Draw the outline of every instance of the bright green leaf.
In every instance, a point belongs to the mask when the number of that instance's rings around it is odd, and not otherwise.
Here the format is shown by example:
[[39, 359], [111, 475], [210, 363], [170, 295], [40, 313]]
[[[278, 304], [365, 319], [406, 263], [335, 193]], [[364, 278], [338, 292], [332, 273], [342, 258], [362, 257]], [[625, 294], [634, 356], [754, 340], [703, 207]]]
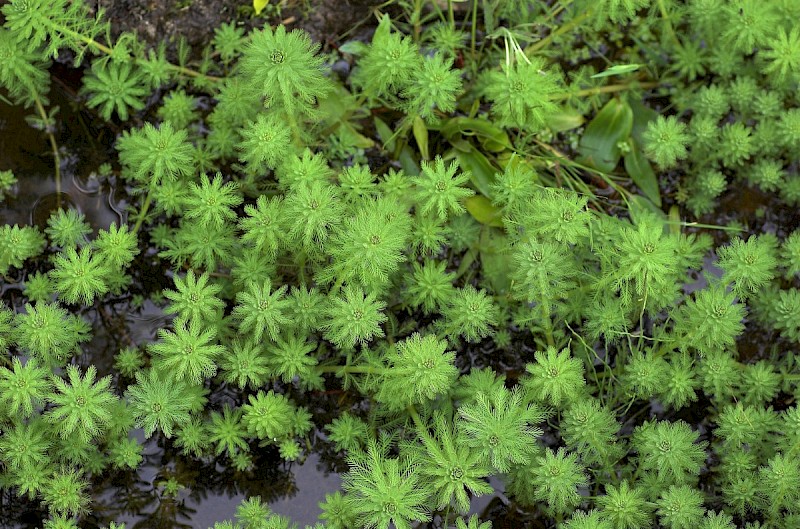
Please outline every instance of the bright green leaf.
[[659, 114], [655, 111], [645, 105], [639, 99], [634, 99], [628, 102], [633, 112], [633, 123], [631, 135], [638, 144], [642, 145], [642, 135], [645, 131], [649, 122], [655, 120]]
[[464, 204], [468, 212], [479, 222], [486, 225], [494, 227], [503, 227], [502, 218], [502, 212], [492, 204], [490, 200], [484, 196], [480, 195], [475, 195], [465, 199]]
[[265, 7], [269, 4], [269, 0], [253, 0], [253, 5], [255, 12], [256, 15], [259, 15]]
[[384, 146], [388, 151], [393, 152], [395, 149], [395, 136], [391, 129], [384, 121], [377, 117], [374, 118], [374, 123], [377, 132]]
[[425, 160], [429, 160], [428, 140], [428, 130], [423, 119], [416, 115], [412, 124], [412, 129], [414, 137], [423, 159]]
[[401, 168], [408, 176], [416, 176], [420, 174], [420, 166], [415, 158], [413, 150], [408, 145], [404, 145], [398, 157], [398, 161], [400, 162]]
[[631, 137], [629, 140], [630, 150], [624, 155], [624, 164], [626, 171], [633, 181], [646, 197], [650, 199], [656, 206], [661, 207], [661, 200], [657, 178], [648, 160], [641, 149]]
[[456, 117], [447, 120], [441, 128], [441, 133], [451, 142], [455, 140], [460, 136], [473, 136], [477, 137], [483, 147], [490, 152], [500, 152], [511, 147], [511, 143], [506, 132], [502, 129], [494, 125], [487, 120], [478, 118]]
[[366, 149], [371, 148], [374, 144], [373, 140], [369, 139], [358, 132], [350, 122], [342, 121], [339, 126], [337, 132], [340, 141], [343, 146], [357, 148]]
[[502, 230], [496, 229], [483, 230], [481, 241], [480, 258], [484, 273], [493, 291], [499, 295], [505, 295], [511, 288], [511, 278], [513, 274], [513, 270], [512, 261], [505, 250], [508, 246], [507, 238]]
[[492, 195], [490, 187], [494, 181], [494, 176], [498, 171], [481, 152], [473, 148], [470, 152], [463, 152], [455, 149], [450, 152], [455, 154], [463, 170], [469, 170], [471, 174], [471, 182], [480, 193], [486, 197], [491, 198]]
[[390, 17], [388, 14], [384, 14], [379, 22], [378, 26], [373, 34], [372, 43], [385, 43], [389, 36], [391, 32], [392, 26], [392, 22]]
[[643, 65], [637, 64], [627, 64], [623, 65], [615, 65], [609, 68], [602, 72], [592, 75], [591, 78], [600, 78], [607, 77], [615, 75], [620, 75], [630, 73], [639, 69]]
[[679, 235], [681, 231], [682, 222], [680, 216], [680, 210], [677, 205], [673, 205], [670, 209], [668, 215], [669, 221], [669, 225], [670, 233], [674, 235]]
[[551, 131], [557, 133], [562, 132], [576, 128], [585, 123], [585, 119], [582, 114], [574, 110], [569, 109], [565, 109], [555, 113], [549, 114], [546, 119], [546, 125]]
[[613, 171], [622, 155], [620, 145], [627, 141], [631, 133], [633, 122], [633, 111], [627, 103], [618, 99], [612, 99], [605, 105], [587, 127], [580, 141], [578, 149], [581, 162], [607, 173]]
[[342, 53], [346, 53], [351, 55], [358, 56], [365, 54], [369, 49], [367, 45], [363, 42], [354, 40], [351, 40], [346, 42], [338, 47], [338, 51]]
[[646, 217], [651, 217], [655, 216], [659, 219], [663, 221], [666, 227], [667, 222], [667, 218], [665, 213], [657, 206], [647, 198], [641, 195], [633, 195], [628, 198], [628, 204], [632, 222], [637, 225]]

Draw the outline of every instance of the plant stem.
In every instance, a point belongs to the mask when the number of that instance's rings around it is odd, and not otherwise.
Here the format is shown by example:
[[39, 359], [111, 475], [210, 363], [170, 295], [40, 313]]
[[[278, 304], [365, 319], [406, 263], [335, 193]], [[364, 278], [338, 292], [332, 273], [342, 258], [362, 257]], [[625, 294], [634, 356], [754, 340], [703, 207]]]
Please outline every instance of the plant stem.
[[416, 409], [412, 403], [407, 408], [408, 413], [412, 418], [415, 424], [422, 434], [427, 436], [427, 429], [422, 422]]
[[627, 90], [635, 88], [640, 88], [647, 89], [659, 86], [659, 82], [638, 82], [634, 80], [628, 83], [613, 84], [601, 87], [597, 87], [580, 90], [572, 93], [565, 93], [556, 95], [551, 99], [556, 100], [563, 100], [572, 97], [585, 97], [605, 93], [613, 93]]
[[450, 29], [455, 29], [455, 23], [453, 5], [453, 0], [449, 0], [447, 1], [448, 13], [448, 22]]
[[554, 38], [563, 34], [573, 29], [579, 25], [593, 14], [593, 9], [590, 8], [550, 33], [543, 39], [525, 48], [525, 55], [530, 58], [533, 54], [549, 45]]
[[57, 200], [57, 207], [60, 208], [61, 196], [60, 156], [58, 152], [58, 146], [49, 124], [49, 119], [45, 110], [37, 93], [34, 92], [33, 95], [37, 111], [43, 121], [45, 128], [45, 132], [48, 137], [54, 158], [54, 174], [56, 186]]
[[414, 0], [414, 5], [413, 10], [411, 16], [411, 22], [413, 26], [413, 40], [418, 43], [420, 38], [421, 30], [421, 25], [420, 23], [422, 7], [422, 0]]
[[141, 226], [145, 218], [151, 203], [152, 198], [151, 193], [154, 186], [152, 184], [149, 188], [142, 207], [137, 215], [136, 221], [132, 232], [137, 233]]
[[344, 281], [344, 277], [340, 277], [329, 291], [327, 295], [330, 296], [335, 295], [340, 289]]
[[354, 374], [382, 374], [386, 371], [382, 369], [369, 366], [354, 365], [356, 366], [322, 366], [316, 367], [317, 373]]
[[676, 34], [672, 25], [665, 5], [663, 0], [658, 0], [658, 7], [666, 29], [666, 31], [670, 37], [674, 42], [678, 49], [682, 49], [682, 45]]
[[[109, 56], [113, 55], [113, 49], [79, 33], [73, 31], [68, 28], [62, 28], [59, 30], [65, 33], [93, 48]], [[191, 77], [203, 77], [211, 81], [217, 82], [222, 80], [222, 78], [201, 73], [191, 69], [169, 63], [168, 64], [169, 68], [181, 74]], [[134, 59], [137, 64], [144, 62], [140, 59]]]
[[473, 0], [472, 20], [471, 29], [471, 56], [473, 64], [474, 65], [476, 57], [476, 42], [477, 20], [477, 14], [478, 2], [477, 0]]
[[545, 333], [548, 346], [554, 347], [555, 345], [553, 334], [553, 325], [551, 317], [550, 299], [544, 295], [547, 287], [544, 278], [540, 276], [539, 279], [539, 288], [542, 295], [541, 309], [542, 313], [543, 323], [545, 327]]

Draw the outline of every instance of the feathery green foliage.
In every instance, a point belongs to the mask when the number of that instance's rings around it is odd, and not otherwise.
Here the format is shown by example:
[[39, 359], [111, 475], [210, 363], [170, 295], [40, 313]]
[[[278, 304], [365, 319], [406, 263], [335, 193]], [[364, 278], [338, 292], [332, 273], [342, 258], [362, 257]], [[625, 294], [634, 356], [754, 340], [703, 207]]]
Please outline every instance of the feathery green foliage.
[[299, 30], [286, 31], [284, 25], [279, 25], [274, 31], [268, 27], [252, 32], [239, 62], [245, 77], [261, 88], [261, 92], [268, 106], [274, 106], [289, 116], [296, 114], [312, 114], [316, 100], [329, 92], [331, 88], [328, 80], [323, 76], [322, 59], [316, 52], [320, 45], [313, 44], [307, 34]]
[[34, 414], [34, 408], [42, 407], [52, 385], [48, 379], [49, 370], [41, 366], [36, 358], [29, 358], [24, 365], [18, 357], [13, 357], [11, 370], [0, 366], [0, 399], [8, 413], [15, 415], [20, 414], [24, 419]]
[[375, 441], [370, 441], [365, 452], [349, 458], [350, 470], [344, 477], [343, 488], [348, 493], [350, 505], [359, 524], [364, 527], [383, 529], [388, 529], [391, 524], [398, 529], [411, 529], [411, 522], [430, 520], [430, 516], [423, 507], [427, 494], [426, 488], [421, 486], [422, 480], [415, 464], [406, 459], [390, 458], [385, 455]]
[[59, 294], [59, 298], [68, 303], [76, 303], [80, 301], [87, 305], [92, 303], [96, 297], [100, 297], [108, 291], [107, 279], [114, 273], [109, 265], [96, 257], [90, 248], [84, 247], [78, 253], [74, 247], [69, 247], [61, 254], [56, 255], [54, 259], [55, 268], [48, 274]]
[[198, 279], [193, 270], [189, 270], [184, 279], [177, 275], [173, 277], [176, 290], [164, 290], [163, 295], [173, 302], [164, 309], [170, 313], [177, 314], [180, 319], [186, 321], [192, 320], [210, 322], [215, 318], [217, 311], [224, 307], [224, 302], [215, 296], [222, 290], [219, 285], [209, 283], [209, 274], [203, 273]]
[[522, 54], [515, 52], [515, 60], [512, 64], [504, 63], [500, 72], [492, 71], [486, 74], [485, 91], [487, 99], [492, 102], [492, 112], [499, 126], [514, 127], [534, 133], [542, 129], [550, 115], [556, 112], [558, 108], [552, 97], [559, 92], [560, 84], [559, 76], [553, 70], [547, 71], [545, 61], [540, 58], [529, 59]]
[[651, 527], [650, 509], [646, 501], [642, 490], [635, 488], [631, 488], [627, 481], [622, 481], [618, 487], [611, 485], [606, 487], [605, 494], [598, 499], [597, 503], [602, 509], [601, 513], [611, 524], [616, 529], [634, 529]]
[[186, 394], [186, 386], [184, 382], [171, 379], [159, 374], [156, 370], [150, 369], [144, 375], [142, 372], [136, 373], [136, 384], [130, 386], [126, 392], [137, 419], [137, 424], [143, 428], [147, 437], [151, 437], [157, 428], [167, 437], [171, 437], [175, 426], [181, 426], [189, 421], [191, 405]]
[[459, 214], [465, 211], [461, 202], [466, 198], [473, 195], [473, 191], [462, 186], [470, 179], [470, 173], [463, 171], [456, 175], [459, 167], [457, 162], [453, 161], [446, 168], [442, 158], [438, 158], [432, 163], [422, 162], [422, 175], [411, 179], [416, 188], [416, 201], [423, 215], [434, 214], [440, 219], [445, 220], [452, 214]]
[[160, 341], [150, 346], [150, 352], [154, 355], [153, 362], [153, 368], [163, 373], [168, 373], [176, 380], [181, 381], [185, 379], [194, 384], [199, 384], [206, 378], [213, 376], [217, 370], [216, 360], [227, 351], [224, 347], [214, 343], [216, 332], [213, 328], [202, 329], [200, 321], [196, 320], [181, 321], [175, 325], [174, 332], [162, 329], [158, 333]]
[[188, 175], [193, 172], [192, 159], [192, 148], [188, 141], [188, 133], [184, 130], [176, 130], [170, 122], [164, 122], [157, 128], [147, 122], [143, 128], [124, 132], [117, 142], [120, 162], [130, 170], [130, 174], [140, 183], [157, 182], [164, 180], [170, 180], [179, 176]]
[[459, 372], [454, 364], [455, 352], [446, 351], [447, 343], [431, 335], [421, 336], [416, 333], [396, 344], [396, 352], [390, 356], [387, 374], [383, 378], [376, 398], [390, 409], [402, 409], [411, 404], [425, 404], [450, 390]]
[[107, 376], [95, 381], [96, 369], [93, 365], [88, 368], [82, 377], [78, 368], [72, 364], [65, 368], [69, 384], [59, 377], [52, 377], [53, 387], [59, 393], [52, 393], [46, 398], [54, 407], [46, 412], [45, 419], [57, 426], [61, 438], [66, 438], [74, 434], [85, 441], [100, 436], [111, 420], [111, 405], [116, 398], [109, 390], [111, 377]]
[[289, 320], [285, 314], [291, 302], [283, 297], [288, 287], [282, 286], [273, 292], [271, 282], [267, 279], [263, 284], [249, 283], [245, 291], [238, 293], [236, 297], [238, 303], [234, 309], [233, 316], [241, 321], [239, 327], [242, 332], [252, 332], [254, 341], [259, 342], [266, 332], [273, 341], [278, 338], [281, 326], [288, 324]]
[[559, 352], [552, 348], [548, 348], [545, 352], [539, 351], [535, 353], [536, 363], [527, 365], [526, 370], [532, 375], [523, 380], [523, 385], [532, 398], [541, 402], [546, 402], [556, 407], [567, 406], [578, 401], [584, 393], [585, 382], [583, 376], [583, 368], [580, 361], [571, 357], [569, 350], [565, 349]]
[[325, 337], [339, 347], [347, 349], [385, 335], [380, 326], [387, 318], [382, 312], [386, 304], [377, 300], [374, 294], [366, 294], [359, 288], [348, 285], [343, 290], [342, 294], [330, 300], [327, 312], [328, 321], [324, 325]]
[[13, 226], [5, 225], [0, 228], [0, 274], [4, 275], [8, 273], [11, 267], [18, 268], [22, 268], [24, 261], [40, 254], [44, 247], [46, 242], [44, 238], [37, 228], [26, 226], [20, 227], [16, 224]]
[[89, 96], [86, 103], [90, 107], [100, 107], [99, 111], [101, 116], [107, 121], [111, 121], [112, 113], [116, 113], [120, 120], [127, 121], [131, 111], [141, 111], [145, 105], [143, 100], [148, 92], [145, 86], [143, 77], [137, 68], [129, 62], [120, 63], [95, 60], [92, 66], [91, 73], [84, 81], [81, 92]]
[[477, 451], [457, 443], [457, 435], [452, 426], [442, 415], [436, 415], [433, 424], [433, 435], [424, 430], [417, 431], [422, 445], [409, 447], [409, 451], [419, 464], [419, 472], [425, 483], [429, 484], [430, 489], [436, 499], [436, 508], [441, 509], [453, 505], [462, 515], [469, 510], [470, 496], [478, 496], [491, 493], [493, 489], [485, 480], [491, 470]]
[[206, 174], [201, 174], [200, 185], [190, 182], [188, 195], [184, 204], [185, 212], [183, 218], [199, 222], [200, 226], [205, 227], [213, 226], [220, 227], [227, 221], [234, 221], [238, 217], [232, 209], [242, 203], [242, 199], [236, 192], [239, 186], [233, 182], [222, 183], [223, 179], [221, 174], [217, 173], [211, 181]]
[[515, 390], [511, 391], [501, 388], [487, 395], [480, 393], [475, 396], [475, 401], [460, 407], [458, 411], [459, 417], [457, 424], [459, 430], [464, 436], [464, 443], [477, 451], [485, 462], [491, 464], [498, 472], [507, 472], [511, 465], [528, 462], [536, 449], [536, 438], [543, 432], [535, 426], [544, 419], [544, 413], [534, 405], [524, 405], [522, 392]]
[[[186, 41], [151, 43], [104, 21], [104, 12], [81, 0], [11, 0], [2, 6], [0, 80], [5, 104], [18, 105], [52, 160], [57, 205], [38, 199], [29, 223], [0, 226], [0, 271], [4, 304], [0, 309], [0, 495], [26, 497], [8, 508], [42, 504], [48, 529], [108, 524], [114, 514], [93, 504], [113, 472], [135, 473], [161, 446], [164, 467], [148, 492], [134, 484], [114, 494], [157, 495], [156, 509], [143, 509], [139, 526], [183, 524], [182, 495], [203, 496], [203, 481], [185, 473], [221, 465], [238, 480], [252, 473], [281, 484], [312, 450], [333, 449], [349, 463], [341, 491], [327, 495], [318, 529], [400, 528], [487, 529], [491, 522], [465, 517], [503, 474], [505, 494], [524, 520], [571, 529], [795, 527], [800, 519], [800, 469], [797, 464], [800, 313], [800, 243], [790, 213], [800, 204], [798, 83], [800, 79], [800, 11], [793, 2], [600, 0], [472, 2], [388, 2], [367, 44], [352, 31], [323, 43], [281, 24], [248, 31], [234, 19], [192, 50]], [[112, 126], [117, 148], [96, 170], [75, 159], [66, 144], [73, 107], [60, 112], [50, 101], [50, 77], [64, 95]], [[235, 521], [213, 523], [227, 529], [291, 528], [290, 519], [271, 513], [263, 494], [240, 502]], [[12, 155], [13, 170], [0, 170], [0, 194], [11, 218], [23, 208], [33, 181]], [[112, 223], [76, 196], [96, 183], [120, 217]], [[99, 343], [115, 353], [103, 362], [96, 354]], [[290, 464], [271, 469], [274, 456]]]
[[[46, 101], [46, 95], [49, 89], [49, 78], [45, 68], [47, 64], [35, 46], [22, 46], [17, 41], [15, 33], [4, 28], [0, 28], [0, 83], [7, 91], [13, 101], [22, 104], [26, 107], [32, 106], [37, 99]], [[10, 4], [3, 7], [4, 15], [10, 8]]]
[[451, 336], [462, 335], [467, 341], [476, 341], [489, 335], [492, 327], [498, 323], [498, 310], [491, 299], [484, 290], [478, 291], [470, 284], [462, 289], [457, 290], [450, 298], [448, 304], [440, 310], [445, 319], [444, 327], [446, 335]]

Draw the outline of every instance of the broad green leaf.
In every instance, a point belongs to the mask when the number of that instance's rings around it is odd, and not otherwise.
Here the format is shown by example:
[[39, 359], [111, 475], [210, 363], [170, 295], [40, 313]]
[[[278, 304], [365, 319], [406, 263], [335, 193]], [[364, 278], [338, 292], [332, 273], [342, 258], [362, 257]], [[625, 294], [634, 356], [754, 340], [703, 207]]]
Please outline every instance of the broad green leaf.
[[332, 92], [325, 97], [318, 100], [318, 106], [321, 114], [320, 118], [326, 122], [332, 124], [338, 121], [345, 121], [349, 119], [352, 114], [360, 109], [351, 93], [341, 86], [337, 86]]
[[643, 220], [643, 218], [648, 216], [652, 217], [654, 216], [662, 221], [666, 228], [667, 220], [666, 214], [658, 207], [647, 198], [641, 195], [631, 195], [628, 200], [628, 204], [632, 222], [636, 225]]
[[449, 141], [454, 149], [464, 152], [470, 152], [474, 149], [472, 145], [468, 140], [461, 138], [455, 138]]
[[677, 205], [671, 206], [668, 214], [669, 222], [669, 229], [671, 234], [676, 235], [680, 235], [682, 223], [680, 217], [680, 211]]
[[646, 197], [652, 201], [656, 206], [661, 207], [661, 198], [657, 178], [649, 162], [641, 149], [631, 137], [628, 142], [630, 147], [628, 152], [624, 155], [624, 164], [626, 171], [633, 181]]
[[490, 187], [494, 180], [494, 175], [498, 172], [481, 152], [473, 149], [469, 152], [464, 152], [454, 149], [450, 153], [454, 153], [458, 160], [462, 170], [469, 170], [471, 174], [471, 182], [480, 193], [486, 197], [492, 198]]
[[621, 155], [620, 143], [627, 142], [632, 130], [633, 120], [633, 113], [631, 107], [625, 102], [618, 99], [612, 99], [605, 105], [587, 127], [579, 143], [580, 162], [607, 173], [613, 171], [620, 159]]
[[428, 130], [423, 120], [419, 116], [415, 116], [412, 125], [412, 129], [414, 137], [423, 159], [425, 160], [429, 160], [428, 137]]
[[416, 176], [420, 174], [420, 166], [415, 158], [413, 149], [407, 145], [404, 144], [398, 157], [398, 161], [400, 162], [401, 168], [408, 176]]
[[535, 181], [538, 182], [539, 180], [538, 172], [530, 161], [523, 156], [516, 153], [505, 152], [497, 156], [497, 161], [500, 167], [504, 170], [511, 170], [521, 168], [532, 174]]
[[351, 40], [346, 42], [338, 47], [338, 51], [344, 53], [350, 54], [356, 56], [364, 55], [369, 48], [364, 42], [353, 40]]
[[490, 2], [486, 0], [483, 0], [482, 4], [484, 17], [483, 17], [485, 29], [486, 33], [491, 34], [494, 30], [494, 6], [490, 5]]
[[502, 218], [502, 212], [492, 204], [490, 200], [484, 196], [480, 195], [475, 195], [467, 198], [464, 203], [466, 210], [479, 222], [485, 225], [496, 227], [503, 227]]
[[269, 0], [253, 0], [253, 4], [254, 10], [256, 15], [259, 15], [265, 7], [269, 4]]
[[635, 71], [639, 69], [642, 65], [638, 64], [625, 64], [623, 65], [615, 65], [609, 68], [602, 72], [592, 75], [591, 78], [600, 78], [607, 77], [615, 75], [620, 75], [630, 73]]
[[457, 117], [448, 120], [441, 126], [441, 133], [451, 142], [460, 136], [474, 136], [478, 138], [484, 148], [491, 152], [500, 152], [505, 150], [511, 148], [511, 143], [505, 131], [486, 120], [478, 118]]
[[384, 14], [381, 19], [373, 35], [372, 41], [372, 45], [376, 45], [380, 46], [384, 44], [388, 38], [391, 32], [392, 26], [391, 18], [388, 14]]
[[393, 152], [396, 146], [395, 141], [394, 134], [389, 126], [384, 121], [377, 117], [374, 117], [374, 122], [378, 135], [382, 143], [388, 151]]
[[[397, 136], [385, 122], [376, 116], [374, 122], [378, 135], [383, 145], [392, 156], [397, 150]], [[400, 152], [397, 158], [401, 165], [402, 170], [408, 175], [415, 176], [420, 173], [420, 167], [414, 156], [414, 151], [406, 144], [401, 146]]]
[[585, 117], [580, 113], [570, 109], [564, 109], [553, 114], [549, 114], [546, 119], [546, 124], [549, 129], [554, 132], [562, 132], [576, 128], [585, 123]]
[[628, 103], [633, 111], [633, 123], [631, 135], [640, 145], [643, 143], [642, 139], [642, 135], [645, 131], [649, 122], [655, 120], [659, 114], [657, 112], [643, 104], [643, 102], [637, 99], [634, 99]]
[[347, 146], [364, 149], [367, 149], [374, 146], [374, 141], [364, 136], [357, 131], [350, 122], [342, 121], [338, 129], [338, 135], [342, 144]]
[[495, 294], [500, 295], [504, 295], [509, 292], [511, 285], [511, 279], [513, 272], [512, 265], [512, 261], [505, 250], [508, 246], [507, 238], [501, 229], [493, 228], [483, 230], [480, 247], [480, 256], [483, 273]]

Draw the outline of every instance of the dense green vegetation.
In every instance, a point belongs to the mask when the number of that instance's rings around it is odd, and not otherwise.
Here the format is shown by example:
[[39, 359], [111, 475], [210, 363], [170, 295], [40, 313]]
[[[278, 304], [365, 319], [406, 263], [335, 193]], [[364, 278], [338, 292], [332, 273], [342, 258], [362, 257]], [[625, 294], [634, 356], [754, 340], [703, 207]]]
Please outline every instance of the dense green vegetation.
[[[800, 373], [796, 348], [800, 335], [800, 231], [742, 216], [722, 226], [719, 201], [746, 188], [758, 190], [779, 206], [800, 204], [800, 29], [800, 4], [792, 0], [716, 0], [402, 1], [374, 11], [378, 23], [370, 42], [348, 40], [325, 52], [302, 31], [266, 26], [248, 33], [231, 23], [219, 27], [204, 51], [180, 46], [172, 63], [164, 45], [150, 50], [133, 34], [114, 35], [106, 21], [79, 0], [12, 0], [1, 7], [0, 78], [3, 99], [25, 108], [53, 147], [54, 179], [60, 180], [56, 106], [49, 105], [50, 66], [57, 59], [83, 71], [81, 102], [100, 119], [121, 126], [114, 160], [99, 171], [120, 176], [131, 198], [126, 224], [92, 227], [76, 209], [55, 208], [46, 226], [0, 226], [0, 275], [24, 288], [24, 299], [0, 307], [0, 491], [43, 503], [50, 512], [43, 529], [84, 528], [91, 480], [141, 465], [142, 446], [135, 430], [192, 458], [258, 474], [255, 453], [273, 448], [286, 462], [305, 458], [314, 438], [342, 452], [349, 466], [341, 491], [327, 496], [318, 529], [434, 527], [488, 529], [493, 521], [468, 516], [473, 498], [491, 494], [498, 476], [512, 505], [540, 526], [573, 529], [800, 527]], [[113, 372], [100, 372], [86, 344], [93, 332], [87, 316], [133, 288], [142, 261], [169, 263], [171, 287], [148, 292], [149, 300], [173, 318], [152, 343], [133, 343], [116, 354]], [[292, 526], [257, 496], [240, 504], [235, 521], [218, 522], [213, 529], [278, 529]], [[358, 398], [327, 424], [291, 396], [334, 389]], [[740, 349], [745, 333], [764, 337], [755, 354]], [[14, 194], [14, 173], [0, 172], [1, 191]], [[503, 368], [498, 355], [513, 356], [524, 369]], [[223, 404], [210, 397], [224, 389], [236, 396]], [[145, 299], [128, 300], [124, 310], [137, 311]], [[331, 66], [345, 60], [349, 73]]]

